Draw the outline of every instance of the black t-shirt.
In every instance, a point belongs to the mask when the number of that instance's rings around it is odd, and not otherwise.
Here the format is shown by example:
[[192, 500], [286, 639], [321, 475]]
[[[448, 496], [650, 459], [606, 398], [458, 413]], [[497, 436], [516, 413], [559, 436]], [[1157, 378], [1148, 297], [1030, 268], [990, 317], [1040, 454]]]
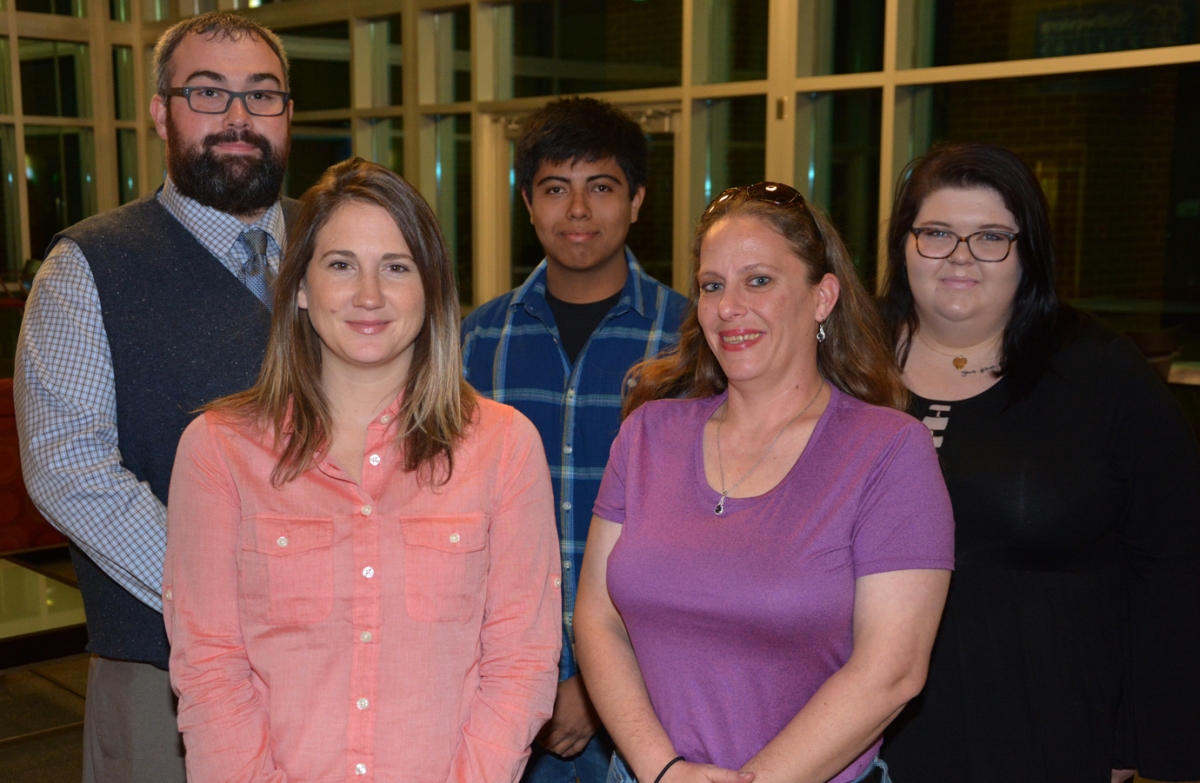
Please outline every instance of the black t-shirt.
[[596, 302], [582, 303], [571, 303], [558, 300], [547, 289], [545, 298], [555, 318], [563, 348], [572, 365], [589, 338], [604, 318], [620, 299], [622, 290], [612, 296]]

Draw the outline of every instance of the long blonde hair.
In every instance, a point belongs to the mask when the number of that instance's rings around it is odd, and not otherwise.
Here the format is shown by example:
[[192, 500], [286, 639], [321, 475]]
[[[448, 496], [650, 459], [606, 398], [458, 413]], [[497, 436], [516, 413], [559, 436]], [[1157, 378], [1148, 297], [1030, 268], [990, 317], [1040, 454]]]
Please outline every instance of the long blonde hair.
[[807, 268], [809, 285], [814, 285], [830, 272], [839, 280], [841, 292], [834, 309], [824, 323], [826, 335], [816, 354], [819, 374], [842, 391], [868, 403], [905, 410], [909, 396], [893, 360], [880, 315], [862, 285], [836, 228], [817, 210], [802, 201], [784, 205], [754, 199], [743, 189], [715, 202], [700, 219], [692, 244], [692, 276], [690, 305], [681, 328], [681, 339], [677, 346], [661, 356], [635, 365], [628, 373], [628, 392], [622, 412], [625, 416], [647, 401], [671, 397], [706, 397], [725, 391], [728, 381], [705, 338], [698, 319], [698, 277], [701, 248], [705, 237], [718, 222], [740, 216], [753, 217], [780, 234]]
[[337, 209], [350, 201], [376, 205], [389, 212], [410, 248], [422, 282], [425, 306], [424, 322], [414, 344], [397, 430], [397, 447], [403, 450], [405, 471], [417, 471], [433, 483], [445, 483], [453, 472], [453, 451], [469, 425], [476, 407], [475, 391], [463, 380], [459, 340], [459, 302], [447, 247], [431, 209], [415, 189], [392, 171], [357, 157], [332, 166], [300, 199], [300, 212], [288, 238], [288, 246], [276, 280], [271, 332], [262, 369], [254, 387], [210, 404], [206, 409], [250, 419], [273, 428], [278, 459], [271, 481], [278, 488], [310, 468], [313, 454], [326, 448], [332, 428], [329, 406], [321, 387], [321, 340], [312, 326], [307, 311], [298, 307], [297, 295], [313, 255], [318, 234]]

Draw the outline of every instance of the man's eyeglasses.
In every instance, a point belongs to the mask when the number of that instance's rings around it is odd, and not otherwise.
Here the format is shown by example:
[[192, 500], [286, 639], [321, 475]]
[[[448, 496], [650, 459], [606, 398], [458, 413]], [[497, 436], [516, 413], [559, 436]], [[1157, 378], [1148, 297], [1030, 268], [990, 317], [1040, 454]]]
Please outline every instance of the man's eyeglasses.
[[184, 97], [192, 111], [205, 114], [223, 114], [227, 112], [235, 99], [240, 99], [249, 114], [263, 117], [279, 116], [285, 112], [291, 97], [289, 92], [270, 90], [231, 91], [223, 88], [204, 86], [190, 86], [164, 90], [163, 95]]
[[726, 189], [711, 201], [704, 214], [707, 215], [734, 196], [743, 192], [752, 200], [768, 202], [780, 206], [798, 204], [800, 209], [806, 209], [807, 205], [803, 196], [799, 191], [785, 184], [772, 182], [760, 182], [751, 185], [741, 186]]
[[945, 259], [952, 255], [960, 243], [966, 243], [969, 251], [976, 260], [982, 262], [999, 262], [1005, 260], [1011, 251], [1011, 246], [1020, 233], [992, 230], [982, 230], [963, 237], [942, 228], [923, 227], [910, 229], [916, 240], [916, 249], [921, 256], [932, 259]]

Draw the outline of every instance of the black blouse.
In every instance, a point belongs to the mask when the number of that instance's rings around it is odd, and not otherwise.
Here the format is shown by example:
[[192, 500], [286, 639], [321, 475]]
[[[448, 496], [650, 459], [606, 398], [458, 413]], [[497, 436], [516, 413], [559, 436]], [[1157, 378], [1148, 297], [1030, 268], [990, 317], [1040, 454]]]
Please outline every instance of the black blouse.
[[1144, 777], [1162, 780], [1200, 780], [1200, 462], [1195, 437], [1173, 397], [1128, 341], [1093, 324], [1055, 356], [1050, 369], [1027, 399], [1011, 405], [1005, 379], [976, 397], [945, 403], [915, 397], [911, 412], [933, 431], [956, 518], [956, 568], [924, 691], [889, 728], [883, 750], [897, 783], [1064, 783], [1074, 781], [1108, 783], [1112, 768], [1139, 768]]

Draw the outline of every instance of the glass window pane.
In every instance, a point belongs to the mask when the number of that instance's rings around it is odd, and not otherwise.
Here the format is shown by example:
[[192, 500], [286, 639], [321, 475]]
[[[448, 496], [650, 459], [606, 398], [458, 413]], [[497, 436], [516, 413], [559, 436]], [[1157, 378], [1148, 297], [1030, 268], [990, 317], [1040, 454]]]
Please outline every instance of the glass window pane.
[[1200, 137], [1200, 63], [1087, 74], [962, 83], [922, 89], [912, 131], [916, 139], [995, 142], [1018, 152], [1039, 176], [1050, 206], [1058, 264], [1057, 281], [1060, 296], [1126, 332], [1154, 332], [1176, 326], [1182, 330], [1184, 359], [1200, 360], [1200, 196], [1200, 158], [1196, 153], [1196, 139]]
[[702, 111], [698, 112], [693, 124], [694, 143], [704, 156], [701, 174], [704, 204], [727, 188], [762, 181], [765, 173], [766, 96], [759, 95], [725, 99], [704, 100]]
[[885, 0], [801, 0], [797, 63], [798, 75], [821, 75], [881, 71], [883, 66]]
[[148, 192], [152, 192], [165, 183], [167, 177], [165, 143], [158, 136], [153, 126], [148, 129], [147, 144], [147, 166], [149, 177]]
[[53, 14], [78, 17], [82, 18], [86, 16], [86, 0], [16, 0], [15, 7], [17, 11]]
[[469, 8], [458, 8], [443, 12], [427, 14], [423, 17], [428, 25], [423, 30], [426, 35], [421, 42], [421, 47], [430, 46], [433, 54], [434, 91], [432, 95], [421, 95], [425, 102], [445, 103], [471, 100], [471, 49]]
[[93, 133], [90, 129], [34, 126], [25, 126], [26, 171], [29, 211], [31, 248], [34, 257], [42, 257], [54, 233], [96, 213], [96, 200], [94, 178], [95, 165]]
[[292, 122], [292, 139], [287, 171], [285, 175], [284, 191], [289, 197], [298, 198], [312, 185], [316, 182], [328, 167], [350, 157], [352, 148], [350, 121], [329, 120], [317, 122]]
[[1197, 42], [1200, 23], [1197, 13], [1198, 0], [1107, 0], [1087, 3], [1053, 0], [918, 0], [914, 21], [914, 67], [976, 63], [1172, 46]]
[[142, 10], [143, 22], [153, 22], [168, 21], [169, 15], [169, 0], [142, 0]]
[[873, 290], [877, 258], [882, 92], [876, 89], [797, 95], [797, 125], [796, 186], [829, 215], [840, 232], [868, 290]]
[[403, 176], [404, 172], [404, 155], [403, 142], [404, 138], [402, 117], [371, 119], [367, 121], [370, 133], [370, 144], [369, 159], [382, 165]]
[[117, 157], [119, 181], [119, 197], [121, 205], [127, 203], [137, 198], [138, 194], [137, 147], [136, 131], [131, 129], [117, 129]]
[[631, 1], [627, 0], [533, 0], [496, 8], [497, 99], [681, 85], [682, 21], [682, 0]]
[[304, 111], [346, 108], [350, 106], [349, 22], [341, 21], [324, 24], [277, 30], [284, 44], [290, 63], [290, 81], [296, 111]]
[[[21, 233], [17, 186], [19, 171], [17, 163], [16, 138], [13, 126], [0, 126], [0, 271], [15, 271], [20, 270], [24, 262], [21, 249]], [[40, 258], [43, 248], [39, 248], [34, 254]]]
[[132, 21], [132, 4], [133, 0], [109, 0], [109, 5], [110, 19], [115, 21], [126, 22]]
[[433, 116], [433, 134], [436, 197], [432, 205], [446, 239], [452, 261], [454, 265], [460, 302], [466, 305], [473, 304], [473, 236], [471, 119], [469, 114]]
[[9, 40], [7, 36], [0, 36], [0, 113], [13, 113], [12, 86], [12, 81], [10, 75], [10, 57]]
[[84, 44], [21, 38], [19, 42], [19, 50], [23, 111], [29, 115], [68, 117], [91, 117], [91, 87], [88, 45]]
[[768, 0], [697, 0], [694, 9], [695, 38], [697, 47], [694, 79], [695, 83], [712, 83], [766, 79], [767, 73]]
[[402, 67], [403, 59], [401, 14], [396, 14], [384, 18], [371, 21], [369, 25], [371, 84], [371, 106], [381, 107], [402, 105], [403, 92]]
[[134, 75], [133, 64], [133, 48], [126, 46], [112, 46], [113, 66], [114, 103], [116, 120], [134, 120], [136, 115], [135, 104]]

